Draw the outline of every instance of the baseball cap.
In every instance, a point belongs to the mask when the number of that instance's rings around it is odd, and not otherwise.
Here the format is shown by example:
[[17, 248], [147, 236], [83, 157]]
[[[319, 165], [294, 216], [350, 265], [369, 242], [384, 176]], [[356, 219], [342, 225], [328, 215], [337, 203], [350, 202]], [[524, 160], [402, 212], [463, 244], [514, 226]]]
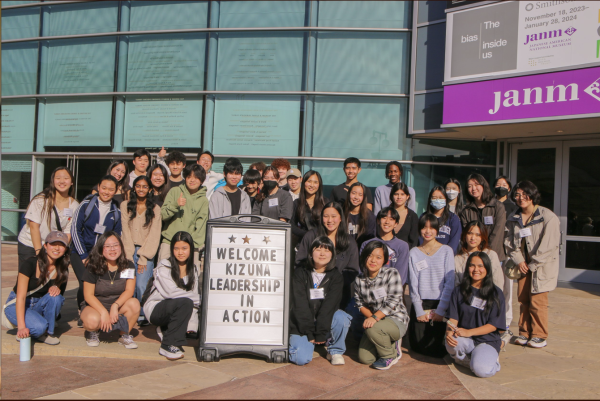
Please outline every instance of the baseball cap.
[[69, 240], [68, 235], [64, 233], [59, 231], [52, 231], [46, 236], [45, 243], [62, 242], [65, 246], [69, 247]]
[[299, 169], [293, 168], [289, 170], [288, 171], [286, 177], [287, 178], [291, 176], [300, 177], [302, 177], [302, 174]]

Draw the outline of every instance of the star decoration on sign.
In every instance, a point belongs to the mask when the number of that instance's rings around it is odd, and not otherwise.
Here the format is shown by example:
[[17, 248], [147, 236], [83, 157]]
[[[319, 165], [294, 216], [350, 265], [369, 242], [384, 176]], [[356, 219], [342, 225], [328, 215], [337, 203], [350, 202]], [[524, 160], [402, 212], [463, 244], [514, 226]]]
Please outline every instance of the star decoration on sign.
[[265, 236], [263, 240], [263, 243], [264, 241], [267, 245], [270, 241], [271, 243], [270, 237], [266, 236]]
[[233, 235], [227, 239], [231, 240], [230, 241], [230, 243], [235, 243], [236, 237], [233, 236]]
[[244, 244], [249, 244], [251, 238], [246, 235], [246, 237], [242, 238], [244, 242]]

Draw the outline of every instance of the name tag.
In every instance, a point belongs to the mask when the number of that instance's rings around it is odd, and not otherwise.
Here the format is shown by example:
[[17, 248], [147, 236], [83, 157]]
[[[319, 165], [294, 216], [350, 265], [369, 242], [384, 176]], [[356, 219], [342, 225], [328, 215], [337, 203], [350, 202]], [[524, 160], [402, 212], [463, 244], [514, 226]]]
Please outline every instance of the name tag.
[[385, 288], [381, 287], [379, 288], [378, 288], [374, 291], [374, 295], [376, 299], [380, 299], [386, 297], [387, 295]]
[[448, 226], [445, 225], [443, 226], [439, 229], [440, 232], [450, 235], [451, 233], [451, 228]]
[[278, 198], [270, 198], [268, 204], [269, 202], [269, 207], [273, 207], [278, 206]]
[[492, 225], [494, 224], [493, 217], [491, 216], [485, 216], [484, 219], [484, 224], [487, 225]]
[[520, 238], [524, 238], [532, 235], [531, 228], [524, 228], [519, 230]]
[[63, 210], [63, 216], [66, 217], [72, 217], [73, 215], [73, 213], [71, 209], [67, 208], [66, 208], [64, 209]]
[[121, 272], [120, 278], [125, 279], [134, 279], [135, 277], [135, 270], [133, 269], [125, 269], [125, 270]]
[[311, 300], [318, 299], [324, 299], [324, 289], [322, 288], [318, 288], [314, 289], [310, 289], [310, 298]]
[[96, 224], [94, 231], [95, 233], [99, 234], [103, 234], [106, 229], [106, 227], [100, 224]]
[[426, 260], [422, 260], [416, 263], [416, 265], [417, 271], [421, 271], [429, 267]]
[[476, 308], [480, 310], [484, 310], [486, 303], [486, 301], [481, 299], [481, 298], [473, 296], [472, 303], [471, 301], [471, 306]]

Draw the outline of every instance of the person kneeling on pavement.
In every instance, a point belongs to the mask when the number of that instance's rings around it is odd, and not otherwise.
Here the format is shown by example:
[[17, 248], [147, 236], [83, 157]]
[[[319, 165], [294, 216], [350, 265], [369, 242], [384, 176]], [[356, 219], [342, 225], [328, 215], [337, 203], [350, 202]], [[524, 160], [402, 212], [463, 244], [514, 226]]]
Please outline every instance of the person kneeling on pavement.
[[183, 230], [173, 235], [170, 246], [170, 257], [159, 262], [158, 266], [154, 271], [154, 278], [152, 287], [147, 289], [143, 297], [148, 299], [143, 304], [144, 313], [149, 319], [150, 323], [157, 326], [157, 332], [161, 340], [159, 354], [170, 360], [176, 360], [184, 357], [183, 346], [187, 344], [186, 332], [196, 332], [199, 328], [198, 308], [200, 303], [200, 295], [198, 290], [199, 282], [198, 272], [193, 258], [194, 241], [191, 235]]
[[338, 309], [342, 298], [344, 280], [340, 271], [335, 267], [336, 259], [336, 251], [332, 241], [327, 236], [319, 236], [311, 243], [306, 260], [296, 268], [293, 274], [290, 325], [289, 358], [291, 362], [300, 365], [305, 365], [312, 360], [315, 344], [327, 344], [327, 359], [334, 365], [341, 365], [345, 363], [343, 355], [346, 350], [345, 340], [350, 324], [351, 317], [343, 311]]
[[100, 236], [90, 254], [86, 269], [83, 275], [84, 289], [84, 301], [81, 307], [81, 318], [84, 327], [88, 334], [86, 341], [88, 346], [96, 347], [100, 345], [99, 330], [110, 332], [119, 329], [121, 337], [117, 342], [130, 350], [138, 347], [130, 333], [140, 314], [140, 302], [133, 297], [136, 283], [135, 265], [126, 258], [122, 241], [117, 233], [109, 231]]
[[360, 342], [358, 356], [361, 363], [371, 365], [374, 369], [386, 370], [398, 362], [402, 355], [400, 344], [408, 326], [409, 316], [403, 301], [403, 289], [401, 276], [397, 269], [390, 267], [384, 267], [388, 262], [389, 258], [388, 247], [382, 242], [378, 240], [367, 243], [360, 256], [360, 263], [362, 275], [356, 278], [354, 292], [357, 307], [365, 318], [363, 325], [365, 331]]
[[454, 288], [447, 313], [446, 348], [457, 364], [469, 367], [476, 376], [486, 378], [495, 375], [500, 369], [499, 352], [503, 345], [499, 331], [505, 329], [506, 322], [504, 297], [501, 289], [494, 285], [492, 273], [492, 263], [488, 255], [484, 252], [473, 252], [469, 257], [466, 264], [467, 270], [462, 279], [460, 285]]

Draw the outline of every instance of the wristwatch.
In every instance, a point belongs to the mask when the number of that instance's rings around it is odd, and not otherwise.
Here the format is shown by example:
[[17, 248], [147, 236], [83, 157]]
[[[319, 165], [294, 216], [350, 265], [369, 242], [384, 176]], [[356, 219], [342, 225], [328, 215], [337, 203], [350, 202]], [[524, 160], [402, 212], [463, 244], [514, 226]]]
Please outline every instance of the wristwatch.
[[378, 322], [380, 321], [380, 317], [379, 319], [374, 312], [371, 317], [372, 317]]

